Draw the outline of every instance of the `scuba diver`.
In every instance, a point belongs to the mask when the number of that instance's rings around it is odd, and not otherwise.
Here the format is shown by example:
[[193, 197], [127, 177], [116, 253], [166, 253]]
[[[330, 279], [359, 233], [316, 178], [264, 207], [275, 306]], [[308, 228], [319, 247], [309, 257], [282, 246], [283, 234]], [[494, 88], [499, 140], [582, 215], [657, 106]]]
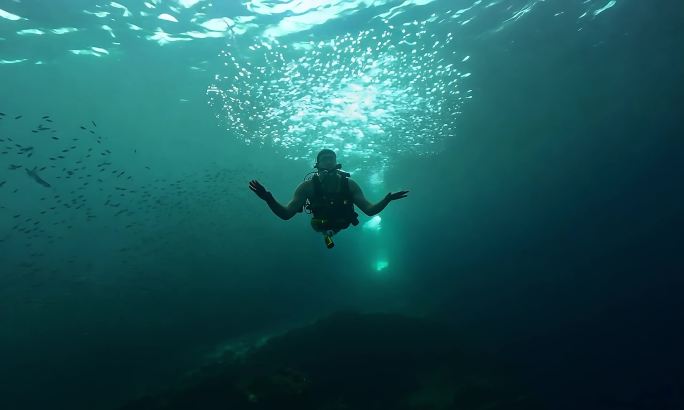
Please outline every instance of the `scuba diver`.
[[342, 165], [337, 163], [335, 152], [329, 149], [323, 149], [318, 153], [315, 166], [316, 170], [308, 174], [315, 173], [310, 179], [303, 182], [296, 188], [293, 198], [286, 207], [278, 203], [270, 192], [256, 180], [250, 181], [249, 188], [260, 198], [265, 201], [273, 212], [284, 221], [305, 210], [312, 215], [311, 226], [315, 231], [323, 233], [326, 245], [330, 250], [334, 245], [331, 237], [341, 230], [347, 228], [350, 224], [354, 226], [358, 225], [358, 215], [354, 210], [354, 204], [366, 215], [372, 216], [382, 211], [391, 201], [406, 197], [408, 191], [390, 192], [378, 203], [372, 204], [365, 198], [361, 189], [357, 183], [350, 178], [350, 174], [341, 170]]

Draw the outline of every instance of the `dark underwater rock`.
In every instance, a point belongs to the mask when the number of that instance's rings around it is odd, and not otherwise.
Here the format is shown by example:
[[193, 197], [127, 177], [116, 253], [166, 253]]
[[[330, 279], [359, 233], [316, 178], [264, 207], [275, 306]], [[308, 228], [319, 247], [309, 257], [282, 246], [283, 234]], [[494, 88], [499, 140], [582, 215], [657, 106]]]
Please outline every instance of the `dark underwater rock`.
[[340, 312], [303, 327], [272, 337], [265, 343], [240, 353], [229, 352], [216, 363], [199, 370], [181, 386], [171, 388], [157, 395], [141, 398], [126, 405], [120, 410], [163, 409], [240, 409], [357, 410], [485, 410], [544, 409], [515, 379], [508, 368], [478, 354], [465, 351], [455, 333], [440, 323], [394, 314], [362, 314], [351, 312]]

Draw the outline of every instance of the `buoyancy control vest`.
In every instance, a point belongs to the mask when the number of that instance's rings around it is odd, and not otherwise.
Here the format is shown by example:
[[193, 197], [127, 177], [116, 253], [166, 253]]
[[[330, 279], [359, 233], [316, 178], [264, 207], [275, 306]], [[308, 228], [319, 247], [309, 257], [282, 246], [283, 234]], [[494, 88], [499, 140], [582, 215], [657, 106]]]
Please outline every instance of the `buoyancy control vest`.
[[309, 203], [304, 207], [311, 211], [313, 215], [311, 223], [313, 230], [320, 231], [332, 230], [336, 232], [342, 229], [346, 229], [350, 224], [354, 226], [358, 225], [358, 215], [354, 210], [353, 198], [349, 188], [348, 176], [340, 175], [340, 190], [337, 192], [326, 192], [323, 188], [318, 175], [314, 175], [312, 179], [314, 190], [313, 197], [309, 199]]

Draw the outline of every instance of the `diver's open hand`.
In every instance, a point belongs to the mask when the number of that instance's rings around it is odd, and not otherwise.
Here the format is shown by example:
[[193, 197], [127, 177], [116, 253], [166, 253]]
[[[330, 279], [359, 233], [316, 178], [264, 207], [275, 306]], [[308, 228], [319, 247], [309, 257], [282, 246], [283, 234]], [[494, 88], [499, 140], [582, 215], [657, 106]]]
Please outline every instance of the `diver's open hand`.
[[406, 197], [407, 196], [406, 194], [410, 191], [398, 191], [400, 192], [392, 193], [391, 192], [386, 195], [386, 199], [387, 199], [390, 201], [395, 200]]
[[260, 198], [265, 201], [270, 198], [269, 192], [268, 192], [264, 186], [260, 184], [257, 180], [251, 180], [249, 184], [249, 188]]

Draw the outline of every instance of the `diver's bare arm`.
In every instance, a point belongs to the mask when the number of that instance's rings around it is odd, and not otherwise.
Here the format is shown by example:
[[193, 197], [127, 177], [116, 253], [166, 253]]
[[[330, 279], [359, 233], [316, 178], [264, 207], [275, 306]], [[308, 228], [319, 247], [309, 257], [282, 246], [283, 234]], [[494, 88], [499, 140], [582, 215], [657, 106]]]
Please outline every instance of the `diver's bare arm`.
[[386, 197], [379, 202], [375, 204], [371, 204], [365, 197], [359, 185], [354, 181], [350, 179], [349, 182], [353, 197], [354, 203], [358, 208], [368, 216], [372, 216], [382, 211], [387, 205], [391, 201]]
[[368, 216], [372, 216], [379, 213], [388, 205], [390, 201], [388, 197], [385, 197], [379, 202], [375, 204], [370, 206], [365, 212]]
[[275, 197], [272, 201], [267, 201], [267, 203], [272, 212], [282, 219], [287, 220], [291, 218], [294, 214], [295, 213], [289, 214], [288, 209], [275, 200]]
[[306, 196], [305, 185], [302, 183], [296, 190], [293, 198], [287, 206], [283, 206], [273, 198], [273, 200], [267, 201], [269, 208], [279, 217], [284, 220], [287, 220], [293, 217], [296, 213], [301, 212], [306, 200]]

